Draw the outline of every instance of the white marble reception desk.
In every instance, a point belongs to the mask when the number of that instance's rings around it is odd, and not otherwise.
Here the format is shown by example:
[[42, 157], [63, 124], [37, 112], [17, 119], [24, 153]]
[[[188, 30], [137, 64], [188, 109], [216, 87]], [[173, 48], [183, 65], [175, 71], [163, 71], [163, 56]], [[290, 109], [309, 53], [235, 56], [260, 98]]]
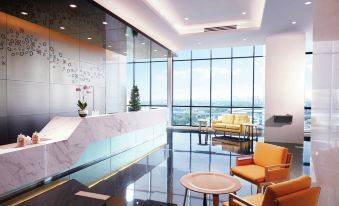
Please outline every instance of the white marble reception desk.
[[[127, 164], [141, 157], [159, 146], [166, 144], [167, 108], [161, 109], [152, 109], [147, 111], [143, 111], [123, 113], [118, 113], [110, 115], [90, 116], [85, 118], [75, 117], [55, 117], [44, 127], [40, 133], [42, 140], [39, 144], [17, 148], [16, 144], [12, 144], [0, 146], [0, 194], [3, 195], [9, 192], [54, 175], [98, 159], [118, 154], [124, 159], [124, 152], [133, 148], [137, 148], [132, 155], [126, 156], [126, 160], [123, 164]], [[113, 163], [116, 169], [125, 165]]]

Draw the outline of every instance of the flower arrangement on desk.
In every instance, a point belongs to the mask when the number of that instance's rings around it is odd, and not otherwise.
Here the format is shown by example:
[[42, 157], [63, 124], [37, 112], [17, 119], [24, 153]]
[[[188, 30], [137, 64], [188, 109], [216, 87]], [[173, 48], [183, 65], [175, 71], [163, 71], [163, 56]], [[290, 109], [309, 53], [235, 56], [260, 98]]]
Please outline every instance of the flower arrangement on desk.
[[88, 110], [86, 110], [86, 109], [88, 105], [86, 101], [85, 102], [85, 97], [86, 95], [91, 93], [91, 87], [87, 85], [85, 85], [81, 88], [82, 87], [77, 87], [76, 90], [76, 92], [79, 92], [79, 98], [77, 103], [78, 109], [79, 107], [78, 112], [80, 117], [86, 117], [88, 114]]
[[31, 138], [28, 136], [26, 136], [22, 134], [20, 134], [19, 136], [18, 134], [17, 141], [17, 147], [25, 147], [23, 146], [27, 145], [31, 144]]

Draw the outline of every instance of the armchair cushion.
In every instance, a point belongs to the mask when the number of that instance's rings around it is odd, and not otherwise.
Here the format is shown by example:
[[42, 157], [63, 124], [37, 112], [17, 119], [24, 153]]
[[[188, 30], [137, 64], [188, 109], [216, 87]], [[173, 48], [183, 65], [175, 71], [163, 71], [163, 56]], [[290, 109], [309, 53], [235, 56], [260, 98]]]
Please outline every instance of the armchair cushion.
[[251, 155], [252, 156], [247, 156], [237, 157], [236, 160], [236, 166], [240, 166], [253, 164], [253, 156]]
[[274, 199], [293, 193], [310, 188], [311, 184], [311, 178], [307, 176], [303, 176], [298, 178], [281, 183], [269, 186], [266, 188], [265, 195], [263, 201], [263, 206], [271, 206], [273, 203]]
[[224, 124], [226, 125], [226, 129], [239, 130], [241, 127], [241, 125], [229, 124]]
[[[263, 198], [264, 197], [262, 193], [260, 193], [255, 195], [254, 195], [243, 198], [242, 199], [246, 200], [251, 203], [255, 205], [261, 206], [260, 205], [262, 204]], [[234, 199], [232, 203], [233, 203], [232, 206], [245, 206], [245, 205]], [[221, 205], [224, 206], [230, 206], [230, 203], [229, 202], [225, 202]]]
[[216, 123], [212, 126], [215, 128], [226, 128], [226, 125], [223, 123]]
[[229, 124], [233, 124], [234, 120], [234, 115], [232, 114], [224, 114], [226, 115], [222, 115], [222, 123]]
[[234, 174], [238, 176], [248, 180], [252, 182], [259, 183], [264, 181], [265, 179], [265, 168], [257, 165], [251, 164], [250, 165], [238, 166], [235, 167], [231, 169], [232, 174]]
[[288, 151], [287, 148], [282, 147], [270, 144], [259, 142], [257, 144], [256, 142], [256, 147], [255, 152], [253, 157], [255, 165], [259, 165], [263, 167], [286, 163]]

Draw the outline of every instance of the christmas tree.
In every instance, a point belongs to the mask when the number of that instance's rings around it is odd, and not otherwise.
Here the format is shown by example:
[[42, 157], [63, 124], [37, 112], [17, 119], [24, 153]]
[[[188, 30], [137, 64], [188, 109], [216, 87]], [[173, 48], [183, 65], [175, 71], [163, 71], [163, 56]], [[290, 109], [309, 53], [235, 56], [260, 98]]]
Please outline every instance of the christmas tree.
[[132, 88], [130, 97], [129, 106], [130, 104], [129, 109], [129, 111], [137, 111], [141, 109], [140, 104], [140, 99], [139, 90], [137, 86], [135, 84]]

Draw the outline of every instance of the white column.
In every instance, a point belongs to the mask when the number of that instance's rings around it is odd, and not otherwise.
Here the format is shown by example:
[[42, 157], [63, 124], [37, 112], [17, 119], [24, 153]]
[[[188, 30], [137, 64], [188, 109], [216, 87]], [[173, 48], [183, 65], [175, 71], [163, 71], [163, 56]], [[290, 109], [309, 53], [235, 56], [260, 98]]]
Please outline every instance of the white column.
[[311, 173], [314, 184], [321, 186], [320, 200], [318, 205], [323, 206], [334, 206], [339, 205], [339, 0], [316, 0], [314, 3], [314, 20], [313, 33], [314, 43], [313, 54], [312, 107], [311, 147]]
[[[304, 135], [304, 78], [305, 56], [305, 33], [286, 33], [269, 36], [266, 40], [265, 93], [265, 141], [270, 142], [299, 143], [303, 143]], [[289, 114], [293, 115], [293, 120], [290, 124], [274, 122], [273, 115], [283, 115], [285, 114]]]

